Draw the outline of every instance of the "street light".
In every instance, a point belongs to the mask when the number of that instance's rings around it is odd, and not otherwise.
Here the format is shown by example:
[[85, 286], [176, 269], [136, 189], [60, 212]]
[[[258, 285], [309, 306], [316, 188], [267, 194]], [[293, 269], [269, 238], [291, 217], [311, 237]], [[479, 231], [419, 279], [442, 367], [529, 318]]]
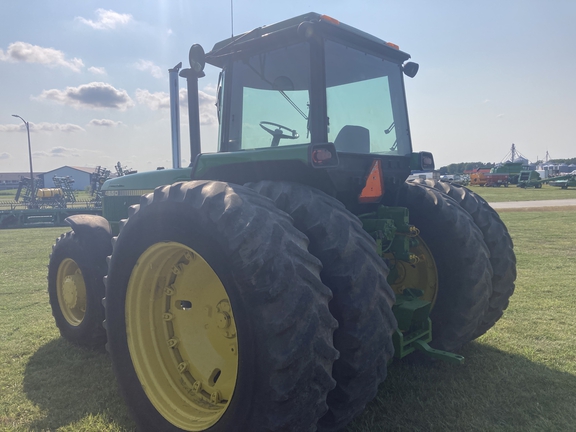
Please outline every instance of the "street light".
[[14, 117], [20, 118], [24, 123], [26, 127], [27, 131], [28, 140], [29, 158], [30, 170], [31, 192], [31, 208], [36, 208], [35, 197], [35, 184], [33, 171], [32, 158], [31, 145], [30, 140], [30, 136], [29, 123], [22, 118], [21, 116], [17, 115], [11, 115]]

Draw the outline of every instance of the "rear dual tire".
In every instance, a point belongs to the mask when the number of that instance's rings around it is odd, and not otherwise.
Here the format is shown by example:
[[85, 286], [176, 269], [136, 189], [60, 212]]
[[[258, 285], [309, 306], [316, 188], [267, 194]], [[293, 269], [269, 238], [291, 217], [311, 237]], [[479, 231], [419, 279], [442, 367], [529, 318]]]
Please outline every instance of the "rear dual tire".
[[[336, 430], [346, 424], [374, 395], [385, 374], [385, 361], [391, 357], [390, 336], [396, 325], [390, 310], [391, 294], [384, 280], [387, 270], [373, 250], [373, 245], [354, 217], [330, 197], [300, 186], [264, 182], [255, 186], [293, 216], [295, 225], [310, 237], [310, 251], [323, 261], [325, 269], [320, 275], [320, 262], [307, 252], [307, 238], [292, 226], [292, 220], [268, 200], [242, 187], [218, 182], [195, 181], [162, 187], [142, 198], [115, 241], [107, 281], [107, 319], [110, 351], [119, 386], [140, 430], [206, 430], [211, 431], [316, 430]], [[437, 191], [417, 185], [407, 185], [399, 204], [409, 208], [415, 225], [437, 261], [441, 289], [433, 314], [436, 347], [455, 351], [471, 339], [488, 302], [491, 272], [489, 254], [470, 216], [454, 202]], [[167, 340], [155, 329], [144, 344], [139, 344], [147, 322], [163, 327], [163, 314], [172, 315], [176, 303], [192, 311], [198, 306], [194, 297], [173, 298], [174, 292], [195, 293], [178, 287], [178, 275], [186, 273], [192, 255], [201, 258], [211, 282], [221, 289], [231, 308], [223, 326], [237, 329], [238, 352], [233, 389], [228, 389], [224, 406], [213, 406], [210, 415], [201, 415], [204, 404], [188, 397], [194, 389], [194, 375], [187, 385], [178, 375], [195, 369], [194, 344], [172, 340], [170, 329], [178, 328], [185, 339], [187, 318], [167, 318], [176, 324], [166, 327]], [[319, 277], [335, 292], [330, 308], [344, 331], [334, 333], [334, 343], [343, 357], [334, 364], [333, 376], [338, 386], [333, 392], [332, 366], [337, 356], [331, 341], [335, 323], [327, 307], [331, 294]], [[365, 274], [372, 274], [371, 291], [363, 291], [351, 301], [344, 293], [367, 284], [357, 282]], [[357, 245], [348, 250], [339, 241], [325, 242], [329, 228], [333, 235], [351, 235], [346, 242]], [[339, 315], [340, 306], [356, 314], [357, 329], [351, 316]], [[133, 299], [142, 306], [150, 304], [150, 311], [140, 314], [141, 307], [129, 306]], [[359, 264], [342, 267], [329, 265], [339, 261]], [[195, 284], [193, 278], [185, 278], [181, 288]], [[362, 270], [362, 257], [369, 257], [368, 270]], [[339, 218], [339, 223], [318, 223], [324, 219]], [[170, 259], [152, 259], [166, 251]], [[220, 379], [225, 380], [228, 369], [220, 369]], [[155, 356], [150, 367], [145, 363], [148, 355]], [[201, 413], [195, 418], [186, 415], [190, 410]], [[157, 378], [168, 382], [155, 389]], [[169, 406], [184, 407], [174, 414]], [[346, 289], [340, 280], [353, 281]], [[172, 348], [180, 343], [175, 360]], [[146, 270], [149, 266], [162, 268], [156, 272]], [[172, 271], [177, 277], [167, 286]], [[364, 320], [363, 312], [377, 323]], [[371, 298], [377, 306], [365, 304]], [[175, 273], [170, 268], [184, 266]], [[169, 350], [163, 343], [174, 344]]]
[[490, 329], [500, 318], [508, 305], [515, 288], [516, 270], [516, 259], [513, 249], [513, 243], [506, 227], [497, 213], [482, 197], [465, 187], [445, 183], [431, 180], [418, 181], [418, 183], [434, 188], [444, 193], [453, 199], [465, 210], [469, 213], [482, 233], [484, 241], [490, 253], [490, 261], [493, 271], [493, 275], [491, 280], [492, 288], [488, 305], [472, 337], [478, 337]]
[[[159, 188], [141, 199], [115, 241], [107, 279], [106, 308], [109, 348], [120, 390], [140, 430], [270, 431], [274, 430], [315, 431], [317, 420], [327, 412], [326, 393], [336, 385], [331, 376], [333, 362], [339, 356], [332, 343], [332, 334], [337, 325], [328, 308], [331, 292], [320, 280], [320, 262], [307, 252], [307, 238], [292, 226], [291, 219], [269, 200], [246, 188], [219, 182], [193, 181]], [[216, 286], [231, 310], [217, 322], [206, 321], [205, 328], [191, 327], [191, 316], [201, 316], [210, 310], [221, 310], [195, 296], [203, 287], [187, 269], [193, 255], [203, 259], [207, 285]], [[197, 354], [194, 339], [188, 339], [193, 332], [217, 345], [233, 342], [237, 344], [237, 360], [229, 362], [227, 367], [218, 367], [220, 357], [215, 353]], [[223, 400], [210, 403], [195, 395], [195, 381], [209, 395], [220, 392]], [[166, 332], [137, 330], [149, 320], [166, 328]], [[142, 314], [128, 303], [127, 298], [150, 304], [150, 309]], [[217, 384], [213, 374], [202, 375], [203, 367], [219, 371]], [[234, 385], [218, 390], [219, 382], [233, 379]], [[230, 334], [210, 335], [212, 325]], [[140, 336], [149, 338], [146, 344], [139, 344]], [[171, 268], [180, 266], [174, 277]], [[171, 325], [164, 324], [163, 315], [170, 321]], [[237, 332], [232, 336], [232, 323]], [[169, 251], [161, 258], [165, 247]]]
[[458, 351], [466, 343], [473, 339], [489, 304], [492, 288], [492, 267], [489, 260], [490, 254], [480, 231], [469, 214], [452, 199], [438, 190], [415, 183], [410, 182], [405, 184], [399, 194], [398, 205], [408, 208], [410, 215], [410, 223], [418, 228], [421, 236], [432, 253], [437, 266], [439, 291], [431, 315], [433, 334], [432, 346], [447, 351]]
[[309, 251], [322, 262], [321, 280], [331, 289], [334, 297], [330, 303], [330, 311], [340, 324], [334, 335], [334, 346], [340, 353], [340, 358], [333, 365], [333, 377], [338, 385], [328, 394], [327, 400], [329, 411], [318, 422], [318, 431], [339, 431], [375, 397], [379, 384], [385, 380], [388, 362], [393, 355], [392, 334], [398, 325], [392, 311], [394, 294], [386, 280], [388, 269], [376, 252], [375, 241], [362, 227], [360, 220], [346, 209], [341, 202], [316, 189], [294, 183], [270, 181], [262, 181], [248, 186], [274, 201], [275, 205], [293, 217], [295, 227], [310, 239]]

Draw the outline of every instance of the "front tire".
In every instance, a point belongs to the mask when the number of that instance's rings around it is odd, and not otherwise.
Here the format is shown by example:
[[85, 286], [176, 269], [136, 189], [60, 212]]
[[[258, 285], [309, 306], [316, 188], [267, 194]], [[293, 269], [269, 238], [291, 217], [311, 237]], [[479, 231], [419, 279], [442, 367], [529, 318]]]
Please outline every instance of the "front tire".
[[295, 226], [310, 239], [309, 251], [323, 263], [321, 279], [332, 291], [334, 297], [330, 303], [330, 310], [340, 325], [334, 334], [334, 346], [340, 353], [340, 357], [333, 365], [333, 377], [338, 385], [328, 394], [329, 411], [318, 423], [318, 431], [339, 431], [355, 416], [362, 411], [367, 403], [375, 397], [379, 385], [386, 377], [387, 363], [393, 355], [392, 334], [397, 326], [392, 310], [394, 294], [386, 280], [388, 268], [376, 252], [374, 239], [365, 232], [359, 219], [348, 211], [341, 202], [316, 189], [293, 183], [269, 181], [246, 185], [272, 200], [278, 207], [293, 217]]
[[69, 231], [58, 238], [53, 246], [48, 267], [48, 290], [50, 303], [56, 324], [63, 338], [75, 344], [90, 348], [102, 348], [106, 341], [106, 333], [102, 325], [104, 318], [104, 311], [101, 301], [104, 296], [104, 289], [103, 278], [106, 273], [106, 254], [81, 241], [75, 232]]
[[320, 262], [307, 252], [308, 241], [305, 236], [293, 227], [290, 217], [276, 208], [271, 201], [246, 188], [221, 182], [194, 181], [156, 188], [155, 193], [141, 197], [141, 204], [132, 208], [132, 213], [115, 241], [107, 280], [106, 311], [109, 345], [114, 370], [124, 398], [140, 430], [239, 431], [315, 431], [317, 421], [326, 411], [326, 393], [336, 385], [331, 376], [332, 363], [338, 355], [332, 344], [332, 334], [337, 325], [328, 308], [331, 292], [320, 281]]

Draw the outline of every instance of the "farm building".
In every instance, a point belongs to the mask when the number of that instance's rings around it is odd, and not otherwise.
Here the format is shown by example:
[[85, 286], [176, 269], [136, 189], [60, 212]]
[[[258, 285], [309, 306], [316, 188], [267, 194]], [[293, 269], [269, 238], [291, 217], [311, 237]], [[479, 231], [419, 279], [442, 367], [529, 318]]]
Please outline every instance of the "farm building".
[[[6, 190], [17, 189], [20, 181], [24, 178], [30, 178], [30, 172], [15, 172], [13, 173], [0, 173], [0, 190]], [[40, 178], [43, 173], [34, 173], [36, 178]]]
[[91, 182], [90, 181], [91, 174], [95, 171], [95, 168], [85, 167], [78, 167], [64, 166], [47, 172], [42, 175], [44, 182], [44, 187], [49, 188], [55, 187], [54, 186], [53, 176], [62, 177], [71, 177], [74, 181], [72, 188], [75, 190], [83, 190], [90, 186]]

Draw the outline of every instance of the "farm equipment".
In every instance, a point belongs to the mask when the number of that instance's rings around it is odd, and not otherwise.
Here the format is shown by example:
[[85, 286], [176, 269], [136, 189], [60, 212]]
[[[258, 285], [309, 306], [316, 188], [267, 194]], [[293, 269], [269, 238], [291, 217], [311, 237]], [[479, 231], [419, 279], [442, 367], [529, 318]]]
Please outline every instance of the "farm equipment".
[[[93, 198], [92, 200], [97, 207], [101, 207], [103, 194], [102, 187], [106, 180], [108, 180], [111, 176], [111, 171], [98, 165], [95, 170], [91, 175], [91, 184], [90, 191]], [[116, 177], [121, 177], [126, 175], [133, 174], [137, 171], [130, 169], [129, 170], [126, 166], [122, 166], [119, 161], [115, 166], [116, 173]]]
[[508, 174], [500, 174], [489, 172], [489, 173], [478, 170], [470, 174], [470, 184], [473, 185], [485, 187], [498, 187], [503, 186], [508, 187], [509, 182], [509, 178]]
[[535, 171], [524, 171], [520, 174], [520, 178], [518, 183], [518, 187], [526, 188], [529, 187], [541, 188], [542, 184], [546, 183], [552, 186], [561, 187], [562, 189], [566, 189], [570, 186], [576, 187], [576, 174], [569, 174], [561, 176], [550, 177], [546, 178], [541, 178], [539, 173]]
[[97, 166], [94, 172], [90, 176], [90, 191], [93, 201], [97, 207], [101, 207], [103, 193], [101, 189], [106, 180], [110, 179], [111, 171], [107, 169], [100, 166]]
[[509, 176], [506, 174], [498, 174], [488, 173], [490, 174], [486, 174], [486, 182], [484, 186], [487, 187], [499, 187], [501, 186], [508, 187], [509, 181]]
[[[103, 186], [103, 216], [77, 216], [67, 219], [73, 230], [58, 238], [51, 255], [48, 276], [50, 301], [57, 326], [65, 339], [88, 347], [108, 346], [119, 388], [140, 430], [235, 431], [338, 431], [363, 410], [385, 378], [388, 361], [418, 352], [460, 364], [464, 358], [452, 353], [491, 328], [501, 316], [514, 289], [516, 270], [511, 238], [497, 214], [482, 198], [465, 188], [437, 181], [404, 182], [412, 170], [433, 170], [432, 154], [412, 151], [402, 75], [414, 77], [419, 67], [396, 46], [326, 16], [310, 13], [226, 39], [205, 54], [200, 45], [193, 45], [189, 54], [190, 68], [178, 72], [187, 79], [192, 166], [108, 179]], [[198, 83], [206, 62], [221, 69], [217, 109], [220, 126], [218, 154], [200, 153]]]
[[562, 176], [551, 177], [546, 179], [549, 185], [557, 187], [561, 187], [562, 189], [566, 189], [569, 187], [576, 187], [576, 173], [573, 173]]
[[[81, 203], [77, 201], [75, 193], [72, 187], [74, 180], [68, 176], [63, 177], [53, 176], [54, 188], [43, 188], [38, 180], [35, 185], [35, 200], [31, 200], [31, 189], [29, 179], [25, 178], [20, 182], [19, 187], [16, 193], [14, 202], [6, 202], [0, 203], [0, 229], [9, 228], [37, 227], [48, 226], [69, 226], [65, 221], [67, 217], [80, 215], [84, 216], [101, 214], [101, 210], [96, 208], [92, 203], [86, 203], [86, 206], [80, 207]], [[68, 204], [76, 204], [71, 206]]]
[[508, 177], [508, 184], [517, 184], [519, 179], [520, 173], [523, 167], [523, 162], [507, 162], [491, 169], [489, 173], [496, 174], [506, 174]]
[[542, 184], [548, 180], [546, 179], [541, 179], [540, 175], [537, 171], [531, 170], [524, 170], [520, 172], [518, 183], [516, 187], [525, 188], [533, 187], [536, 188], [542, 188]]
[[15, 201], [16, 203], [22, 200], [22, 203], [31, 208], [32, 206], [32, 190], [36, 191], [43, 187], [43, 181], [35, 177], [33, 186], [30, 178], [22, 178], [18, 185], [17, 191], [15, 197]]
[[486, 173], [478, 170], [476, 170], [470, 174], [470, 184], [476, 186], [485, 186], [487, 180], [486, 179]]
[[[40, 187], [40, 181], [36, 179], [34, 189], [36, 197], [34, 201], [35, 208], [66, 208], [67, 204], [77, 202], [72, 187], [74, 181], [70, 176], [63, 177], [53, 176], [54, 188], [46, 188]], [[19, 184], [15, 197], [17, 203], [21, 197], [23, 203], [30, 207], [32, 204], [30, 179], [24, 178]]]
[[133, 174], [137, 172], [137, 171], [131, 169], [126, 167], [127, 166], [122, 166], [120, 162], [117, 162], [117, 164], [115, 166], [117, 177], [121, 177], [127, 175]]

